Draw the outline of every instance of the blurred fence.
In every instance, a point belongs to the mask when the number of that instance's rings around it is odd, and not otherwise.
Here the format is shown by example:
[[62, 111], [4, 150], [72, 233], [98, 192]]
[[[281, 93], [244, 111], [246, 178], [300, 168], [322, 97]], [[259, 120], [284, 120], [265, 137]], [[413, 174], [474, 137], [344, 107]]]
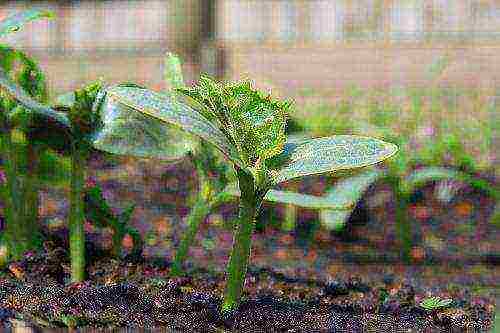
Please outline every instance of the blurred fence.
[[242, 73], [290, 92], [303, 87], [314, 88], [341, 89], [355, 85], [366, 87], [383, 86], [428, 86], [428, 70], [438, 58], [447, 57], [452, 60], [449, 68], [440, 79], [440, 84], [445, 86], [494, 87], [500, 82], [500, 59], [498, 51], [500, 44], [500, 2], [469, 0], [458, 1], [436, 0], [411, 0], [403, 1], [371, 0], [331, 1], [323, 0], [257, 1], [235, 0], [219, 0], [217, 8], [218, 23], [216, 37], [219, 48], [224, 50], [226, 73], [234, 79]]
[[[58, 91], [70, 89], [96, 79], [102, 76], [107, 82], [134, 81], [159, 89], [163, 87], [163, 58], [166, 51], [174, 49], [182, 38], [193, 39], [188, 32], [182, 34], [180, 27], [185, 29], [186, 23], [195, 24], [193, 17], [200, 15], [187, 12], [188, 16], [178, 17], [179, 11], [173, 9], [174, 1], [154, 0], [139, 0], [135, 1], [13, 1], [0, 3], [0, 18], [11, 13], [33, 7], [48, 9], [56, 13], [56, 19], [39, 21], [29, 24], [18, 33], [10, 35], [5, 42], [25, 50], [36, 57], [48, 74], [51, 88]], [[188, 61], [186, 69], [189, 78], [193, 77], [197, 66]], [[186, 4], [194, 3], [188, 0]]]
[[35, 54], [49, 74], [52, 88], [59, 91], [75, 87], [102, 75], [109, 82], [133, 80], [160, 90], [163, 86], [163, 54], [170, 49], [184, 53], [188, 81], [195, 79], [200, 69], [233, 79], [247, 74], [263, 85], [270, 85], [292, 95], [300, 88], [341, 89], [355, 85], [363, 87], [412, 86], [425, 86], [429, 84], [428, 70], [436, 60], [445, 57], [450, 59], [450, 66], [439, 79], [440, 86], [497, 87], [500, 81], [500, 2], [492, 0], [286, 0], [170, 0], [82, 1], [4, 1], [0, 4], [0, 16], [32, 6], [51, 9], [58, 15], [56, 20], [35, 22], [19, 33], [9, 37], [8, 42]]

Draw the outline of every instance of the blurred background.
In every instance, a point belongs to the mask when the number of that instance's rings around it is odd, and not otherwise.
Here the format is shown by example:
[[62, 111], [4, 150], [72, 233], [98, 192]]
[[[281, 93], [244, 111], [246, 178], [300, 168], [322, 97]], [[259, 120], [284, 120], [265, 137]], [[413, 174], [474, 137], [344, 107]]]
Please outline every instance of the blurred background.
[[[349, 133], [375, 136], [399, 144], [402, 153], [379, 169], [399, 179], [416, 175], [426, 180], [399, 191], [406, 196], [402, 199], [389, 184], [377, 178], [365, 186], [352, 214], [329, 216], [308, 208], [279, 204], [266, 204], [259, 219], [252, 263], [284, 270], [291, 274], [311, 274], [310, 269], [321, 277], [358, 271], [386, 274], [405, 274], [439, 283], [471, 284], [488, 291], [500, 281], [499, 263], [500, 209], [498, 205], [500, 74], [500, 0], [277, 0], [273, 1], [213, 0], [61, 1], [1, 1], [0, 17], [30, 7], [48, 8], [56, 14], [56, 19], [34, 22], [6, 41], [36, 57], [48, 76], [53, 97], [101, 77], [108, 83], [132, 81], [157, 90], [164, 90], [164, 56], [167, 51], [181, 55], [187, 83], [194, 83], [202, 72], [227, 80], [251, 78], [257, 86], [276, 96], [295, 100], [290, 131], [315, 136]], [[145, 255], [169, 256], [183, 228], [182, 219], [190, 209], [185, 199], [194, 186], [187, 163], [160, 167], [153, 161], [121, 158], [107, 164], [102, 157], [95, 157], [91, 174], [105, 189], [105, 194], [114, 207], [124, 207], [124, 201], [138, 203], [132, 222], [146, 239]], [[224, 222], [235, 218], [234, 204], [209, 217], [192, 252], [192, 259], [216, 269], [224, 269], [231, 244], [231, 228]], [[47, 190], [43, 195], [42, 216], [46, 224], [57, 230], [66, 211], [65, 194]], [[340, 181], [336, 175], [326, 175], [284, 185], [284, 189], [294, 189], [307, 194], [323, 195]], [[411, 266], [402, 266], [398, 253], [402, 245], [397, 236], [398, 207], [402, 207], [411, 235]], [[429, 167], [464, 173], [469, 178], [423, 177], [415, 171], [437, 171]], [[350, 265], [364, 261], [364, 266]]]

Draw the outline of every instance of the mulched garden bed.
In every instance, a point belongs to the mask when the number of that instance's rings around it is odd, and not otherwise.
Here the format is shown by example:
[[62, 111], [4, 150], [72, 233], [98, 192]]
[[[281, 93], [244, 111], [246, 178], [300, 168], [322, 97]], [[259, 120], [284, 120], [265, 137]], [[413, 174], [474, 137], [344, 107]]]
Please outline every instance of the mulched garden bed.
[[[219, 312], [224, 286], [224, 274], [194, 269], [186, 278], [169, 278], [169, 265], [161, 260], [117, 260], [102, 258], [88, 264], [88, 281], [77, 284], [69, 284], [69, 262], [64, 248], [55, 248], [14, 263], [0, 273], [0, 320], [4, 331], [8, 332], [12, 326], [25, 325], [35, 330], [62, 327], [85, 327], [99, 329], [123, 327], [136, 328], [149, 328], [153, 330], [220, 332], [230, 331], [247, 332], [455, 332], [488, 331], [492, 327], [495, 305], [491, 298], [472, 295], [466, 288], [451, 290], [422, 287], [399, 278], [389, 278], [378, 281], [364, 281], [355, 276], [343, 279], [324, 281], [289, 276], [270, 270], [251, 267], [246, 282], [245, 299], [237, 312], [225, 317]], [[450, 307], [431, 314], [420, 308], [417, 304], [430, 294], [454, 299]]]

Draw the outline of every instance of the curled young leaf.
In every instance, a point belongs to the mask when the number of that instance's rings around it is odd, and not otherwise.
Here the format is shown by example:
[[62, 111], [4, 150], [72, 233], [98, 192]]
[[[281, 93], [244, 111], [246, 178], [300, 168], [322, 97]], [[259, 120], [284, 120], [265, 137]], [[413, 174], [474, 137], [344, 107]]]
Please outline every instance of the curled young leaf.
[[109, 89], [107, 93], [110, 99], [114, 102], [124, 105], [137, 112], [152, 118], [156, 121], [166, 124], [174, 125], [185, 131], [198, 136], [214, 145], [235, 164], [244, 168], [244, 166], [239, 157], [237, 152], [223, 133], [201, 114], [182, 104], [171, 100], [169, 96], [160, 94], [149, 90], [129, 87], [114, 87]]
[[284, 152], [271, 161], [270, 167], [275, 170], [274, 185], [298, 177], [309, 175], [363, 167], [375, 164], [384, 160], [394, 155], [398, 149], [396, 145], [373, 138], [360, 136], [342, 135], [307, 140], [303, 142], [286, 143]]
[[9, 33], [15, 32], [21, 30], [22, 26], [31, 21], [43, 18], [48, 18], [50, 19], [54, 17], [54, 15], [51, 11], [36, 9], [31, 9], [21, 12], [12, 14], [0, 21], [0, 37], [3, 37]]
[[260, 168], [260, 164], [281, 152], [286, 141], [285, 131], [287, 112], [290, 107], [290, 103], [273, 100], [270, 95], [265, 94], [253, 88], [250, 81], [224, 84], [218, 82], [207, 76], [202, 76], [197, 86], [187, 89], [179, 89], [178, 91], [194, 100], [203, 107], [199, 110], [218, 127], [235, 147], [241, 159], [248, 168]]

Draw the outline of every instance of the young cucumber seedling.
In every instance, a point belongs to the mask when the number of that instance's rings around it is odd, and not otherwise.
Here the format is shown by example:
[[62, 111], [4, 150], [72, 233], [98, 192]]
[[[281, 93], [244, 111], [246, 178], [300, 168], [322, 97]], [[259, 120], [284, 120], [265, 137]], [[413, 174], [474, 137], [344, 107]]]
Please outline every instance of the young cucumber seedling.
[[211, 143], [223, 153], [232, 163], [236, 172], [241, 195], [240, 199], [239, 218], [234, 234], [233, 246], [227, 269], [227, 283], [224, 296], [223, 311], [235, 310], [240, 301], [250, 255], [251, 241], [255, 218], [268, 191], [278, 184], [294, 178], [308, 175], [362, 167], [377, 163], [395, 154], [398, 150], [395, 145], [368, 137], [343, 135], [288, 142], [285, 133], [287, 113], [290, 107], [289, 103], [277, 101], [252, 88], [251, 82], [221, 84], [206, 76], [202, 76], [198, 85], [192, 88], [180, 88], [176, 90], [186, 96], [196, 110], [171, 96], [135, 87], [112, 87], [107, 90], [106, 95], [108, 103], [120, 105], [162, 123], [174, 125]]

